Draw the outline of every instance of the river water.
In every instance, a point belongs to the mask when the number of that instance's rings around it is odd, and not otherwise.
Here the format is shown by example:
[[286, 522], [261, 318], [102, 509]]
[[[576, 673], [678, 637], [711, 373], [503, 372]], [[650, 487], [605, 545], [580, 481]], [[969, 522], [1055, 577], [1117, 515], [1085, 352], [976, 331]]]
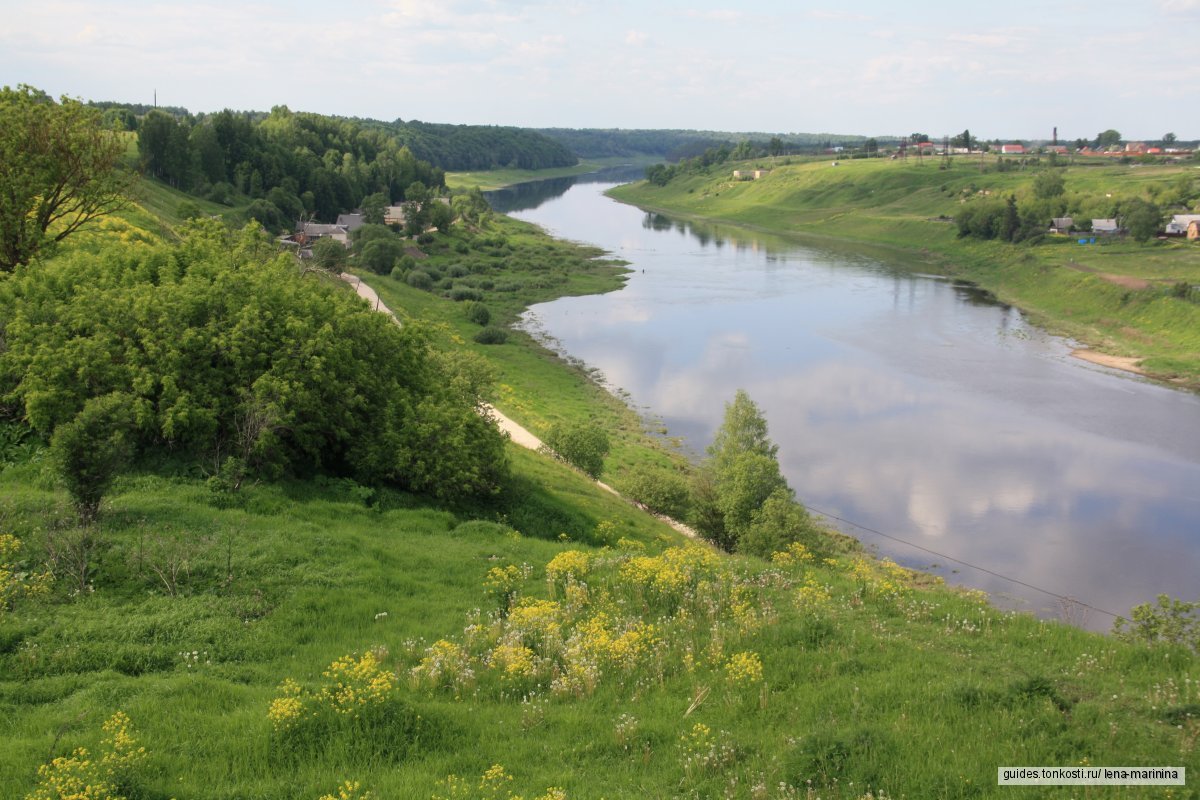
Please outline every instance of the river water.
[[[632, 402], [702, 454], [738, 387], [745, 389], [765, 413], [786, 478], [809, 509], [842, 518], [836, 526], [903, 564], [934, 570], [952, 582], [986, 590], [997, 603], [1105, 630], [1134, 604], [1150, 601], [1159, 593], [1195, 600], [1200, 590], [1200, 399], [1072, 358], [1072, 343], [1047, 334], [977, 290], [934, 276], [918, 275], [863, 251], [823, 249], [733, 228], [689, 224], [612, 201], [603, 195], [616, 179], [600, 177], [545, 182], [494, 195], [493, 204], [558, 236], [598, 246], [631, 263], [627, 287], [607, 295], [565, 298], [530, 309], [525, 324], [554, 338], [563, 351], [600, 370], [611, 388], [627, 391]], [[1065, 605], [1039, 589], [1074, 598], [1095, 608]]]

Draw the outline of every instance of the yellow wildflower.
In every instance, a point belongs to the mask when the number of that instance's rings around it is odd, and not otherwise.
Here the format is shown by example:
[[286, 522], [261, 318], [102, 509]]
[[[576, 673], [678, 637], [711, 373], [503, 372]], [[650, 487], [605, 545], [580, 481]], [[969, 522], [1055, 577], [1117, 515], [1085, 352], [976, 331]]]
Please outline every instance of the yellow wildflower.
[[373, 796], [369, 791], [360, 793], [361, 784], [356, 781], [351, 781], [347, 780], [342, 783], [334, 793], [323, 795], [318, 800], [369, 800]]
[[729, 682], [737, 686], [746, 686], [761, 683], [763, 679], [763, 666], [759, 656], [751, 651], [744, 651], [732, 655], [726, 664], [726, 676]]
[[547, 579], [551, 586], [566, 582], [569, 578], [578, 581], [584, 578], [588, 572], [590, 559], [589, 554], [576, 550], [568, 550], [557, 554], [546, 566]]

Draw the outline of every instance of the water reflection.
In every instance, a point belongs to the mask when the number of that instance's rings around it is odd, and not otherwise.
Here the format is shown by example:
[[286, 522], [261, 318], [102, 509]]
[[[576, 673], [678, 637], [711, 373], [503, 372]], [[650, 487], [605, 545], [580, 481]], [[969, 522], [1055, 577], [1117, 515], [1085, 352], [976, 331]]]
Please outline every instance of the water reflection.
[[602, 183], [610, 186], [614, 182], [623, 182], [641, 178], [644, 172], [643, 168], [628, 166], [616, 166], [580, 175], [526, 182], [485, 193], [493, 209], [502, 213], [509, 213], [536, 208], [548, 201], [563, 195], [573, 186], [579, 184]]
[[[767, 415], [786, 476], [809, 506], [1118, 613], [1161, 592], [1192, 598], [1200, 559], [1200, 400], [1071, 359], [1069, 344], [1030, 326], [1019, 313], [971, 285], [917, 275], [861, 253], [806, 249], [785, 240], [649, 214], [605, 200], [598, 186], [578, 187], [524, 216], [565, 237], [595, 243], [630, 261], [634, 271], [624, 290], [600, 297], [566, 298], [534, 308], [532, 316], [572, 354], [593, 365], [700, 452], [720, 423], [724, 404], [739, 386], [748, 390]], [[1045, 613], [1055, 614], [1058, 604], [1037, 592], [983, 572], [948, 565], [944, 574]], [[938, 557], [865, 534], [862, 539], [910, 565], [930, 565]], [[1107, 629], [1112, 620], [1093, 614], [1091, 625]]]

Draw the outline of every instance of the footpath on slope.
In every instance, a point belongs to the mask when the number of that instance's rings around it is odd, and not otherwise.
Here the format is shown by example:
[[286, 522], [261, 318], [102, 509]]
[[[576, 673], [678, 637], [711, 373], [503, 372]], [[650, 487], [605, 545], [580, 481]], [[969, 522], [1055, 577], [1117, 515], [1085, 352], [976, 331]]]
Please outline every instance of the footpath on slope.
[[[491, 404], [484, 404], [485, 411], [495, 419], [500, 430], [506, 433], [515, 444], [537, 452], [543, 452], [544, 443], [532, 433], [502, 413]], [[383, 302], [376, 291], [357, 276], [343, 273], [339, 276], [354, 288], [358, 295], [369, 302], [375, 310], [388, 315], [396, 324], [400, 323], [393, 311]], [[652, 512], [641, 504], [628, 498], [623, 498], [645, 512], [650, 514], [682, 534], [692, 539], [701, 540], [696, 531], [685, 524], [666, 516]], [[594, 480], [597, 486], [619, 497], [621, 496], [616, 490], [599, 480]]]

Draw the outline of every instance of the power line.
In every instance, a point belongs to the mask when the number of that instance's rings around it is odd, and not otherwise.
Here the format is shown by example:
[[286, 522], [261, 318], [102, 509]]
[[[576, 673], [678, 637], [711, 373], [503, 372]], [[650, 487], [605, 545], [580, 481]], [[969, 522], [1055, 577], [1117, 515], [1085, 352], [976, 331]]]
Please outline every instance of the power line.
[[853, 527], [908, 546], [945, 560], [964, 566], [1041, 593], [1065, 602], [1103, 614], [1116, 619], [1120, 615], [1084, 602], [1000, 573], [988, 568], [955, 558], [907, 540], [860, 524], [806, 504], [805, 507], [827, 518], [838, 521]]

